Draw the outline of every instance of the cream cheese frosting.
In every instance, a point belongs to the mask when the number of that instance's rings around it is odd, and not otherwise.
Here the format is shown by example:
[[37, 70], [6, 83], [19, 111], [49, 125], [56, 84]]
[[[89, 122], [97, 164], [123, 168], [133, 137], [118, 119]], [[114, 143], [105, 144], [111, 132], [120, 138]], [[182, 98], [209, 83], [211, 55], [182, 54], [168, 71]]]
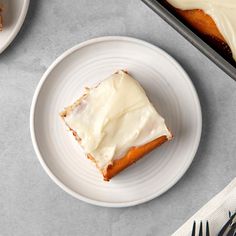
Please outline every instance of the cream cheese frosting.
[[236, 60], [236, 0], [166, 0], [173, 6], [182, 10], [186, 10], [199, 9], [203, 10], [206, 14], [210, 15], [215, 22], [219, 30], [225, 39], [229, 46], [232, 52], [234, 60]]
[[87, 95], [82, 99], [79, 105], [75, 108], [65, 117], [65, 121], [68, 126], [74, 130], [81, 139], [81, 145], [84, 149], [86, 153], [91, 154], [94, 158], [98, 167], [102, 170], [115, 159], [118, 159], [125, 155], [131, 147], [143, 145], [162, 136], [166, 136], [169, 140], [172, 136], [165, 124], [164, 120], [157, 112], [149, 100], [140, 84], [129, 75], [123, 71], [119, 71], [100, 83], [97, 87], [92, 88], [87, 91]]

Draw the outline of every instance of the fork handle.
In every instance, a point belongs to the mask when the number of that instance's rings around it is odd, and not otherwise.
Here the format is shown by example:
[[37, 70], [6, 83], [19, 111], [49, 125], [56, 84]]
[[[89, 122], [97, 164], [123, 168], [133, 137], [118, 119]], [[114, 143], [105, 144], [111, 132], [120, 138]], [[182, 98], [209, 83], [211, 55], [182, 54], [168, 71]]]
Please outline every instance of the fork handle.
[[235, 234], [235, 229], [234, 228], [230, 229], [230, 230], [226, 236], [234, 236]]
[[235, 230], [235, 227], [230, 228], [230, 226], [232, 223], [232, 222], [236, 216], [236, 213], [234, 213], [223, 227], [219, 233], [218, 232], [218, 236], [228, 236], [229, 231], [230, 232], [229, 228], [230, 229], [234, 228]]
[[228, 233], [227, 236], [234, 236], [235, 234], [236, 228], [236, 224], [233, 224], [231, 227], [231, 228]]

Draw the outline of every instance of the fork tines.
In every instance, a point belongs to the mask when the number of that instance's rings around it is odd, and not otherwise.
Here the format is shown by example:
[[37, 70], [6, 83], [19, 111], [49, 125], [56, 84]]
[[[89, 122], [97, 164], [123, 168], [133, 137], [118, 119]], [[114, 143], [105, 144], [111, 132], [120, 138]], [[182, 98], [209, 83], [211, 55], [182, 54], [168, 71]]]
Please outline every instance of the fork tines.
[[194, 220], [192, 231], [192, 236], [204, 236], [204, 235], [206, 236], [210, 236], [209, 224], [208, 221], [206, 223], [205, 234], [203, 234], [203, 225], [202, 221], [200, 222], [199, 231], [197, 235], [196, 232], [196, 223]]

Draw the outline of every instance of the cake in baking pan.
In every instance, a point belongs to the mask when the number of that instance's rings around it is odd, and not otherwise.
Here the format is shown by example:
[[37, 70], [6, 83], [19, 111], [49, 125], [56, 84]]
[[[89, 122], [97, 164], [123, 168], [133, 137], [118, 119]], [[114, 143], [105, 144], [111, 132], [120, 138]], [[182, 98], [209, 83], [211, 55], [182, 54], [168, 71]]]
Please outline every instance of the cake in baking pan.
[[203, 38], [221, 53], [227, 58], [233, 58], [236, 62], [236, 0], [205, 0], [201, 1], [197, 0], [166, 0], [173, 8], [176, 13], [190, 26], [203, 36]]

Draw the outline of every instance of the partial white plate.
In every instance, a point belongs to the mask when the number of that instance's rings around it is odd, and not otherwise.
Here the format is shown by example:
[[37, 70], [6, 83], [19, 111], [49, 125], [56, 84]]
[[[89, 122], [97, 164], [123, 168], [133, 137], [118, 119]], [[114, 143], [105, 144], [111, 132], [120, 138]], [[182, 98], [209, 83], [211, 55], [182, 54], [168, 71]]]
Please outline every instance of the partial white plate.
[[[136, 39], [125, 37], [103, 37], [90, 40], [80, 44], [67, 51], [52, 64], [43, 76], [36, 90], [31, 107], [31, 133], [33, 145], [40, 162], [47, 173], [62, 189], [79, 199], [92, 204], [110, 207], [123, 207], [135, 205], [151, 200], [171, 188], [183, 175], [191, 164], [199, 144], [202, 125], [201, 110], [197, 94], [188, 76], [182, 68], [175, 60], [162, 50], [146, 42]], [[109, 182], [104, 182], [96, 167], [84, 156], [83, 152], [63, 123], [58, 114], [62, 110], [81, 96], [84, 87], [96, 84], [119, 69], [127, 69], [131, 75], [139, 81], [146, 91], [153, 104], [166, 119], [166, 123], [175, 136], [173, 141], [166, 143], [121, 173]]]
[[3, 17], [3, 24], [4, 26], [3, 31], [0, 32], [0, 53], [2, 53], [9, 45], [14, 39], [19, 31], [25, 19], [27, 13], [30, 0], [2, 0], [1, 3], [3, 3], [3, 7], [4, 7], [2, 15]]

